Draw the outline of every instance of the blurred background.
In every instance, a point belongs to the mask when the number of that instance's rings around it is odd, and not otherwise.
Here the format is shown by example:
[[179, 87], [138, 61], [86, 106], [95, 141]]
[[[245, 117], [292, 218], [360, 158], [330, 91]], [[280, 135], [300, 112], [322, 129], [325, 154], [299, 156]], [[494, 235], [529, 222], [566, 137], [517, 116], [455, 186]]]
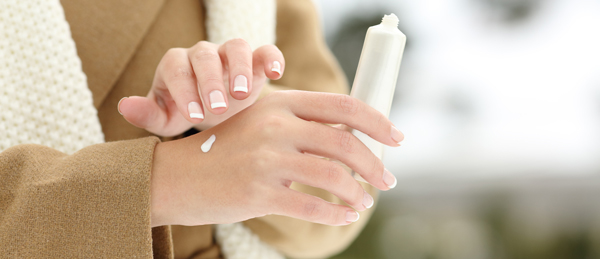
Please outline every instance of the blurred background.
[[600, 258], [600, 0], [445, 0], [416, 1], [400, 0], [316, 0], [321, 15], [328, 44], [340, 62], [348, 78], [352, 82], [367, 28], [380, 22], [382, 15], [394, 12], [400, 19], [400, 28], [408, 38], [390, 118], [407, 137], [400, 148], [386, 150], [384, 163], [399, 179], [398, 187], [382, 194], [373, 217], [361, 235], [347, 251], [333, 258], [365, 258], [440, 259]]

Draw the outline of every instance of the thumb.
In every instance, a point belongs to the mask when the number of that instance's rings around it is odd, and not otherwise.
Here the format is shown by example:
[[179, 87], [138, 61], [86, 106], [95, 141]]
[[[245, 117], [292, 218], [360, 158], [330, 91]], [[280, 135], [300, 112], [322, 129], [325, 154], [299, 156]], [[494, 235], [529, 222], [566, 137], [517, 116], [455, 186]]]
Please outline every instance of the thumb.
[[166, 113], [160, 108], [156, 102], [146, 97], [134, 96], [129, 97], [125, 97], [120, 100], [118, 104], [118, 111], [128, 122], [137, 127], [145, 129], [153, 133], [164, 136], [166, 132], [161, 132], [167, 121]]

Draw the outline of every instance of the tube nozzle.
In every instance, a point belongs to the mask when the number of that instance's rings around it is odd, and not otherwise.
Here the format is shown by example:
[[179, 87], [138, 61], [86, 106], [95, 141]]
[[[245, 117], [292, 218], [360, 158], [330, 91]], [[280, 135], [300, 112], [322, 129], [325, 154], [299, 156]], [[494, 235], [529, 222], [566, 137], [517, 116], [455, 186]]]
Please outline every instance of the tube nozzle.
[[382, 19], [382, 24], [396, 28], [398, 26], [399, 20], [397, 16], [393, 13], [389, 14], [391, 15], [384, 15], [384, 17]]

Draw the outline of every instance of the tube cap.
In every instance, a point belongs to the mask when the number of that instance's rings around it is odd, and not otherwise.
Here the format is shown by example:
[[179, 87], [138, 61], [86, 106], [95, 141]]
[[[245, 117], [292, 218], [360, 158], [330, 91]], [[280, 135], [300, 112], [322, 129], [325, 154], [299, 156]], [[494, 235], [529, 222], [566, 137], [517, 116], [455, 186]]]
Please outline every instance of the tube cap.
[[389, 14], [391, 15], [384, 15], [384, 17], [382, 19], [382, 24], [386, 26], [390, 26], [395, 28], [398, 26], [399, 20], [397, 16], [393, 13]]

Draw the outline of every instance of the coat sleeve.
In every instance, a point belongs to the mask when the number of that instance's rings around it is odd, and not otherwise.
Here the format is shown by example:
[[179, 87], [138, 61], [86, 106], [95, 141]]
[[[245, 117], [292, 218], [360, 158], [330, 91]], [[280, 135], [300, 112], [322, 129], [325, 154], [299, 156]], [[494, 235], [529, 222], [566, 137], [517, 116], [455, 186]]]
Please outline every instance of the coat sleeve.
[[67, 155], [50, 148], [38, 145], [21, 145], [10, 148], [0, 153], [0, 257], [18, 258], [100, 258], [152, 258], [152, 230], [150, 226], [150, 179], [154, 148], [159, 140], [155, 137], [134, 140], [108, 143], [90, 146], [71, 155]]
[[[267, 85], [262, 94], [263, 96], [273, 91], [288, 89], [341, 93], [348, 93], [347, 83], [339, 66], [326, 45], [320, 28], [318, 15], [312, 0], [279, 0], [278, 4], [277, 25], [277, 45], [283, 53], [286, 59], [286, 68], [283, 77], [274, 84]], [[290, 258], [323, 258], [331, 256], [342, 251], [348, 247], [358, 235], [368, 221], [374, 207], [360, 213], [360, 220], [347, 226], [336, 227], [317, 224], [282, 216], [267, 216], [246, 221], [245, 224], [265, 242], [271, 245]], [[290, 187], [296, 190], [316, 196], [328, 201], [339, 204], [345, 203], [327, 191], [295, 183]], [[377, 200], [378, 190], [369, 184], [361, 183], [363, 187], [368, 192]]]

